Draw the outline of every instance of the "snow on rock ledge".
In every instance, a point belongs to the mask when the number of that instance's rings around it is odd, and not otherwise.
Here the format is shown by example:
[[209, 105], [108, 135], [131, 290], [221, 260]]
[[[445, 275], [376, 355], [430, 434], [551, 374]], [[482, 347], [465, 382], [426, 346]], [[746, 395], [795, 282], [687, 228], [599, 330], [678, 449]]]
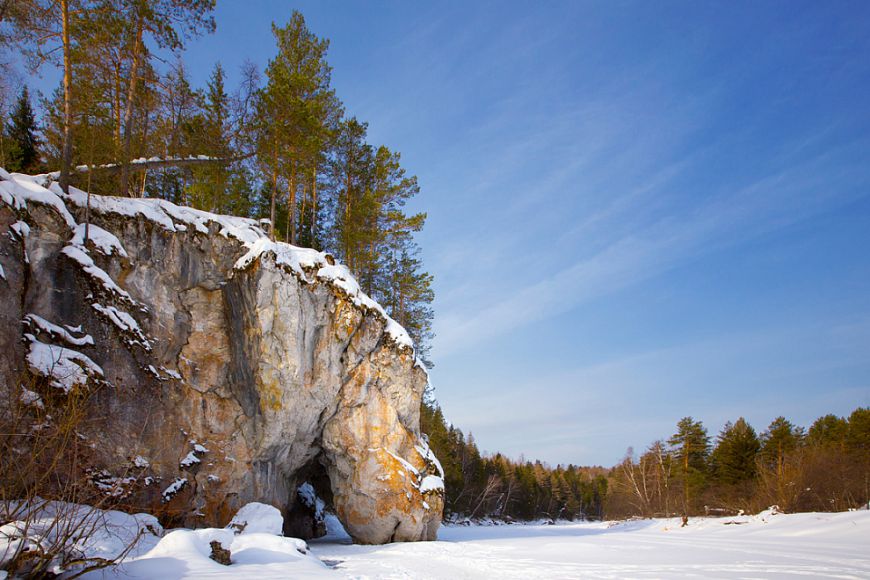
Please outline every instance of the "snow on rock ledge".
[[[443, 508], [440, 467], [419, 434], [419, 406], [427, 378], [406, 332], [363, 292], [347, 268], [325, 253], [271, 241], [256, 220], [216, 215], [158, 200], [91, 196], [89, 239], [84, 240], [85, 193], [72, 188], [67, 196], [46, 176], [27, 176], [0, 172], [0, 295], [0, 350], [0, 377], [15, 401], [40, 397], [47, 407], [64, 399], [62, 393], [85, 388], [93, 391], [80, 435], [92, 449], [90, 469], [109, 478], [124, 478], [127, 503], [142, 510], [163, 513], [167, 523], [192, 527], [225, 526], [241, 507], [253, 501], [276, 506], [287, 521], [301, 483], [318, 482], [317, 496], [333, 498], [333, 507], [354, 540], [365, 543], [434, 539]], [[45, 377], [45, 385], [28, 386], [34, 396], [20, 392], [20, 377], [26, 372]], [[194, 441], [209, 452], [190, 454]], [[143, 455], [148, 462], [130, 463]]]

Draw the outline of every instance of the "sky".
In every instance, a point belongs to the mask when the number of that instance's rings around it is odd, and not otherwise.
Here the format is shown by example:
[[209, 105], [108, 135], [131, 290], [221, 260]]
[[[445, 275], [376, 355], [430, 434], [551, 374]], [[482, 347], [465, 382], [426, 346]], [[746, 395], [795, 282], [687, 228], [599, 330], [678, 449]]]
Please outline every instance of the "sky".
[[804, 427], [825, 413], [843, 415], [870, 403], [870, 6], [865, 2], [367, 2], [218, 1], [216, 34], [190, 42], [184, 57], [196, 85], [203, 86], [215, 61], [224, 63], [231, 85], [246, 58], [263, 67], [276, 52], [269, 25], [286, 23], [293, 9], [301, 10], [312, 32], [329, 39], [334, 87], [349, 113], [369, 123], [369, 140], [401, 152], [405, 168], [420, 179], [421, 192], [411, 208], [428, 212], [427, 226], [418, 239], [436, 288], [432, 385], [448, 420], [474, 436], [481, 450], [558, 463], [614, 465], [631, 446], [640, 451], [656, 439], [669, 437], [684, 415], [703, 421], [712, 435], [742, 415], [761, 432], [779, 414]]

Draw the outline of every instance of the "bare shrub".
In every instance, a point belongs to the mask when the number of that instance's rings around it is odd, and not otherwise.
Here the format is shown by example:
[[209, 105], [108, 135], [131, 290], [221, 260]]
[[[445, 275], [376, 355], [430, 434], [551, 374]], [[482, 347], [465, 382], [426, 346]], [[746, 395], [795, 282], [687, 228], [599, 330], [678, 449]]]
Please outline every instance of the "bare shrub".
[[[88, 571], [112, 565], [124, 557], [140, 538], [144, 525], [133, 533], [112, 522], [104, 509], [111, 507], [127, 493], [126, 487], [135, 482], [133, 477], [106, 478], [89, 468], [92, 449], [82, 431], [87, 422], [96, 420], [88, 413], [90, 400], [100, 385], [80, 386], [65, 393], [38, 377], [26, 376], [23, 380], [0, 387], [0, 483], [0, 568], [12, 577], [49, 578], [64, 573], [65, 578], [73, 578]], [[108, 553], [101, 553], [97, 544], [114, 546]]]

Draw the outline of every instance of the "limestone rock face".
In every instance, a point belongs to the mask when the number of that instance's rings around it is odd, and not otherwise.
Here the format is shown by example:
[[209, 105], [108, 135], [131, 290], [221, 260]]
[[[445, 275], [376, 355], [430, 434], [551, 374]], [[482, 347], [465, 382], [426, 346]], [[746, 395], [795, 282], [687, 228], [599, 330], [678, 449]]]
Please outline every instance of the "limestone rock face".
[[0, 172], [0, 350], [0, 377], [11, 401], [37, 396], [47, 404], [62, 404], [67, 393], [84, 389], [89, 393], [87, 418], [78, 431], [91, 450], [87, 468], [96, 486], [133, 507], [158, 513], [166, 523], [190, 526], [224, 526], [241, 506], [256, 501], [279, 507], [289, 528], [299, 486], [310, 481], [320, 496], [328, 499], [353, 539], [362, 543], [435, 539], [443, 506], [440, 466], [419, 433], [419, 407], [427, 377], [405, 332], [366, 296], [345, 268], [325, 254], [270, 241], [255, 221], [205, 213], [158, 200], [92, 196], [87, 243], [84, 238], [85, 194], [73, 189], [68, 196], [46, 180]]

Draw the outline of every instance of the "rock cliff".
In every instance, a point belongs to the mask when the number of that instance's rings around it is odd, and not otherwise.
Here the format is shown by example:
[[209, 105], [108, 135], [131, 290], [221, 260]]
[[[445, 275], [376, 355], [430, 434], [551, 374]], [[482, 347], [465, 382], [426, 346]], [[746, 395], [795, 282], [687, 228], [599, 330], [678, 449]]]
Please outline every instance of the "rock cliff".
[[135, 508], [153, 511], [167, 522], [189, 526], [224, 526], [241, 505], [254, 501], [272, 504], [284, 512], [288, 532], [306, 536], [298, 489], [306, 483], [331, 504], [350, 535], [361, 544], [434, 539], [443, 508], [443, 473], [419, 431], [419, 405], [427, 377], [404, 330], [361, 290], [346, 268], [326, 254], [271, 241], [256, 221], [206, 213], [159, 200], [91, 196], [88, 235], [85, 241], [85, 194], [72, 188], [68, 196], [47, 179], [0, 172], [0, 350], [0, 377], [7, 398], [30, 406], [61, 404], [75, 389], [89, 392], [87, 415], [77, 434], [90, 447], [88, 471], [91, 485]]

